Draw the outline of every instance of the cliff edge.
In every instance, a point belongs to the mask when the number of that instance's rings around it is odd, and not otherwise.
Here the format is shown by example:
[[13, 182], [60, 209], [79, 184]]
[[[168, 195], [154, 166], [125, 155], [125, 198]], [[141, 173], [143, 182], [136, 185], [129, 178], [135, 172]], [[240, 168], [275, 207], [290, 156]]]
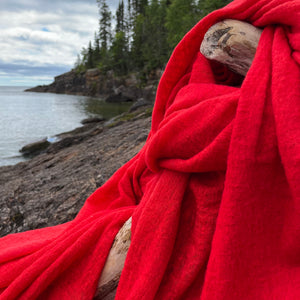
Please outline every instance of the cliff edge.
[[155, 99], [155, 94], [159, 80], [163, 72], [161, 69], [154, 70], [148, 76], [143, 76], [139, 73], [132, 73], [126, 76], [116, 76], [112, 70], [104, 74], [98, 69], [96, 68], [81, 72], [73, 70], [55, 77], [54, 82], [49, 85], [42, 85], [25, 90], [31, 92], [41, 92], [67, 94], [89, 96], [98, 97], [103, 99], [108, 102], [117, 102], [136, 101], [141, 98], [149, 102], [153, 102]]

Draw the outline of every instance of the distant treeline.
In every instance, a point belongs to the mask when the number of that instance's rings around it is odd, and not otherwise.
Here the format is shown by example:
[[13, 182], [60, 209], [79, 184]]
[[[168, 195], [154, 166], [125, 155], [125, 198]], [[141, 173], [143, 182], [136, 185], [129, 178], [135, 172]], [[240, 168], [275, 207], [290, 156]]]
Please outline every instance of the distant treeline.
[[119, 75], [125, 75], [130, 72], [135, 71], [139, 71], [146, 74], [153, 69], [164, 67], [173, 49], [181, 39], [199, 20], [212, 11], [224, 6], [232, 1], [224, 0], [133, 0], [120, 1], [114, 17], [108, 6], [106, 0], [97, 0], [99, 11], [99, 30], [95, 33], [94, 42], [90, 41], [88, 47], [83, 49], [76, 62], [75, 67], [78, 71], [82, 71], [92, 68], [98, 68], [104, 72], [112, 70]]

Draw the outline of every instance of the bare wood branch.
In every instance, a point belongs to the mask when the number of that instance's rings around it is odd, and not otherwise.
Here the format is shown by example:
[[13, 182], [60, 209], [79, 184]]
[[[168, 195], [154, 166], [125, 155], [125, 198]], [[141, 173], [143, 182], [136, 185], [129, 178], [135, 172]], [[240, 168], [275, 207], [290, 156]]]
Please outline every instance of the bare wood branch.
[[246, 75], [251, 65], [254, 58], [262, 30], [248, 23], [235, 20], [227, 19], [212, 26], [206, 33], [200, 48], [202, 54], [209, 59], [218, 61], [228, 66], [232, 70], [241, 75]]
[[128, 220], [127, 220], [116, 236], [113, 244], [105, 264], [99, 283], [97, 292], [94, 299], [109, 300], [114, 299], [116, 291], [121, 274], [125, 261], [128, 250], [130, 245], [131, 239], [131, 229], [132, 217]]

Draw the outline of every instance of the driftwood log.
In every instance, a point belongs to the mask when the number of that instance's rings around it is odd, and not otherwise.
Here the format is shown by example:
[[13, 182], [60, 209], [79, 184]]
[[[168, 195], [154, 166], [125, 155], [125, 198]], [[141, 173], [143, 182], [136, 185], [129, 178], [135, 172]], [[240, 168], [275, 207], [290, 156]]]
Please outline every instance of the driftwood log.
[[[247, 23], [235, 20], [225, 20], [212, 26], [206, 33], [200, 49], [202, 54], [209, 59], [215, 60], [227, 65], [230, 69], [244, 76], [249, 69], [254, 58], [256, 50], [261, 34], [261, 30]], [[114, 299], [119, 280], [130, 244], [131, 238], [131, 217], [124, 225], [116, 236], [108, 257], [100, 279], [97, 292], [94, 299], [100, 300], [110, 300]]]
[[98, 300], [111, 300], [115, 298], [116, 291], [121, 274], [122, 270], [124, 266], [126, 256], [130, 245], [131, 239], [131, 227], [132, 219], [127, 220], [116, 236], [113, 244], [107, 259], [99, 281], [98, 289], [94, 298]]
[[245, 76], [249, 69], [254, 58], [262, 30], [248, 23], [235, 20], [227, 19], [212, 26], [206, 33], [200, 48], [200, 52], [208, 59], [215, 60], [228, 66], [229, 68], [237, 73]]

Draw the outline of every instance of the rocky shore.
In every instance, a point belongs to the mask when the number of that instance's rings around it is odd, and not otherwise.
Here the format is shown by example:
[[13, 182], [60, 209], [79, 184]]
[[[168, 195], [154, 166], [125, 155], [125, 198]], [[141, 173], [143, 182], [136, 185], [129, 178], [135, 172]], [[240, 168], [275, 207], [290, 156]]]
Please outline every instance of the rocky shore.
[[43, 85], [28, 89], [29, 92], [41, 92], [65, 94], [69, 94], [100, 97], [109, 102], [119, 102], [136, 101], [141, 98], [149, 102], [154, 102], [155, 94], [159, 80], [164, 70], [159, 69], [152, 71], [149, 75], [144, 75], [136, 72], [126, 76], [116, 76], [113, 71], [109, 71], [104, 74], [98, 69], [96, 68], [81, 72], [73, 70], [55, 77], [54, 82], [49, 85]]
[[72, 220], [76, 215], [89, 195], [108, 180], [117, 169], [139, 152], [146, 140], [151, 124], [151, 117], [152, 107], [145, 106], [119, 116], [107, 122], [88, 122], [78, 129], [60, 135], [58, 141], [47, 146], [42, 153], [27, 161], [13, 166], [0, 167], [0, 211], [0, 237], [12, 233], [55, 225]]

